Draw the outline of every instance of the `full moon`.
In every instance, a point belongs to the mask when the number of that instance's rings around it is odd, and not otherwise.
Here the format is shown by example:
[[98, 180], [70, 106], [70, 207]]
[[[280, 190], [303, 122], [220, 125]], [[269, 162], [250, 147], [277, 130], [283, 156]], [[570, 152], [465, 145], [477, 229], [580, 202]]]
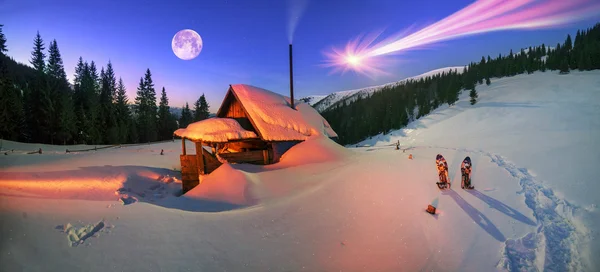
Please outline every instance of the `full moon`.
[[189, 29], [181, 30], [175, 34], [172, 40], [172, 49], [175, 55], [179, 58], [183, 60], [190, 60], [195, 58], [199, 55], [201, 51], [203, 46], [203, 42], [201, 37], [198, 33], [193, 30]]

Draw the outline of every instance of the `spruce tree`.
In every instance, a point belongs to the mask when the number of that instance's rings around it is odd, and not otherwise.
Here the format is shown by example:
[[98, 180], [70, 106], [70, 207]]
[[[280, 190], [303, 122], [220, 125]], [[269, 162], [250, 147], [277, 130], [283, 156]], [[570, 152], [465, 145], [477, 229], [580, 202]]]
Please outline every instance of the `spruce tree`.
[[585, 55], [584, 57], [583, 51], [579, 53], [578, 62], [577, 68], [578, 66], [579, 71], [582, 71], [586, 69], [585, 61], [586, 57]]
[[141, 142], [151, 142], [157, 140], [157, 117], [156, 94], [151, 76], [151, 72], [148, 68], [144, 77], [140, 79], [140, 82], [136, 99], [137, 111], [138, 134]]
[[474, 86], [471, 89], [469, 94], [470, 98], [470, 104], [472, 105], [476, 104], [478, 96], [478, 95]]
[[48, 86], [52, 104], [51, 117], [53, 137], [52, 142], [56, 139], [58, 143], [65, 144], [72, 141], [73, 136], [76, 132], [76, 117], [74, 113], [73, 94], [69, 84], [67, 80], [62, 59], [56, 40], [54, 40], [50, 43], [48, 55], [49, 56], [46, 68], [48, 79]]
[[97, 86], [97, 73], [94, 61], [89, 64], [84, 61], [82, 72], [80, 87], [80, 106], [77, 107], [79, 111], [83, 113], [83, 116], [79, 116], [81, 121], [79, 134], [82, 141], [87, 144], [100, 144], [102, 140], [102, 134], [97, 126], [97, 121], [98, 123], [100, 109], [99, 104], [99, 96]]
[[568, 60], [566, 58], [561, 61], [560, 70], [560, 74], [568, 74], [570, 71], [568, 63]]
[[148, 106], [145, 84], [142, 76], [140, 80], [137, 90], [137, 95], [135, 99], [136, 113], [137, 130], [140, 132], [139, 136], [139, 142], [147, 142], [147, 135], [143, 132], [147, 130], [147, 122], [148, 124], [147, 118]]
[[197, 99], [195, 103], [194, 104], [194, 108], [192, 114], [193, 112], [193, 121], [196, 122], [201, 120], [200, 116], [201, 112], [200, 105], [200, 99]]
[[44, 52], [45, 48], [43, 40], [38, 32], [34, 40], [34, 45], [30, 62], [36, 71], [31, 83], [30, 89], [31, 93], [29, 94], [26, 109], [27, 125], [33, 133], [34, 138], [32, 138], [33, 141], [43, 143], [52, 143], [53, 129], [52, 123], [53, 109], [53, 105], [48, 86], [47, 77], [45, 73], [45, 58], [46, 56]]
[[173, 133], [177, 128], [177, 124], [175, 119], [173, 115], [171, 114], [170, 109], [168, 102], [168, 98], [164, 86], [162, 89], [161, 96], [159, 104], [158, 113], [158, 127], [159, 139], [162, 140], [172, 139]]
[[486, 85], [488, 85], [488, 87], [491, 83], [490, 79], [488, 76], [486, 79]]
[[193, 116], [191, 111], [187, 102], [186, 101], [185, 107], [183, 107], [179, 121], [179, 127], [182, 128], [186, 128], [189, 124], [193, 122]]
[[148, 132], [149, 141], [157, 141], [157, 116], [156, 93], [153, 82], [151, 77], [151, 73], [148, 68], [144, 77], [144, 84], [146, 89], [148, 110], [147, 115], [148, 119], [148, 123], [146, 124], [148, 128]]
[[2, 29], [3, 25], [0, 24], [0, 139], [7, 139], [15, 141], [19, 140], [22, 135], [22, 131], [24, 127], [23, 98], [20, 91], [15, 85], [11, 77], [8, 72], [8, 56], [4, 55], [8, 51], [6, 45], [6, 38], [3, 33]]
[[573, 48], [572, 41], [570, 34], [568, 34], [566, 39], [564, 45], [563, 49], [566, 51], [570, 51]]
[[195, 104], [194, 115], [194, 121], [199, 121], [203, 120], [208, 119], [210, 114], [209, 111], [209, 106], [205, 98], [205, 94], [202, 94], [196, 102]]
[[44, 71], [45, 65], [45, 59], [46, 55], [44, 53], [45, 47], [42, 39], [38, 31], [34, 40], [34, 49], [32, 52], [32, 57], [30, 61], [36, 71]]
[[107, 85], [110, 94], [111, 100], [113, 103], [116, 99], [116, 94], [117, 82], [113, 67], [111, 62], [109, 59], [107, 66], [107, 70], [106, 68], [105, 74], [108, 86]]
[[4, 54], [4, 53], [8, 52], [6, 45], [7, 40], [4, 34], [2, 29], [4, 25], [2, 24], [0, 24], [0, 54]]
[[85, 95], [82, 88], [82, 82], [84, 75], [84, 63], [82, 57], [79, 57], [75, 70], [73, 84], [74, 89], [73, 98], [73, 102], [74, 110], [76, 118], [76, 127], [74, 135], [74, 143], [83, 143], [84, 141], [83, 135], [86, 112], [84, 110], [84, 103]]
[[121, 78], [119, 78], [116, 94], [115, 108], [115, 112], [116, 120], [118, 131], [118, 143], [124, 143], [129, 141], [132, 142], [138, 142], [136, 141], [131, 141], [129, 138], [129, 133], [130, 129], [127, 127], [131, 125], [131, 117], [128, 102], [128, 98], [126, 93], [126, 89], [123, 82]]
[[103, 142], [106, 144], [114, 144], [119, 142], [119, 134], [113, 106], [115, 84], [114, 73], [110, 61], [106, 71], [102, 67], [101, 74], [101, 88], [99, 100], [99, 116], [97, 124], [100, 129], [106, 133], [104, 133]]

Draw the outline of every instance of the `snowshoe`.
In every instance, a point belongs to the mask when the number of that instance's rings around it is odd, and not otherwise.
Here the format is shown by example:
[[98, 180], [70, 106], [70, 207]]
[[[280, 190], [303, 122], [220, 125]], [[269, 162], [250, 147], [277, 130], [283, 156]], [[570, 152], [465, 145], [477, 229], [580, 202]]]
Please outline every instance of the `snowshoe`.
[[436, 182], [437, 185], [439, 189], [444, 189], [448, 188], [448, 189], [450, 188], [450, 184], [445, 182]]
[[464, 189], [474, 189], [474, 186], [471, 185], [471, 177], [472, 165], [471, 160], [469, 156], [467, 156], [463, 161], [461, 164], [461, 171], [462, 175], [461, 182], [461, 188]]
[[471, 181], [470, 178], [465, 175], [463, 175], [461, 186], [462, 189], [474, 189], [474, 187], [475, 186], [471, 185]]
[[439, 182], [435, 183], [437, 184], [439, 189], [443, 189], [450, 188], [450, 184], [448, 181], [448, 168], [447, 163], [445, 159], [441, 154], [437, 154], [436, 159], [436, 167], [438, 172], [439, 178]]

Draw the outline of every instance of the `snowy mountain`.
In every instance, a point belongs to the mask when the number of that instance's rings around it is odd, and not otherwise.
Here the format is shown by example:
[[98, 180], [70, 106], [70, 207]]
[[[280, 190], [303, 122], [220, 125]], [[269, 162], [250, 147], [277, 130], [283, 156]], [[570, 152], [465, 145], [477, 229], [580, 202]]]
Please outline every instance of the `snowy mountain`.
[[[559, 75], [556, 71], [493, 79], [490, 86], [478, 85], [478, 104], [470, 105], [465, 92], [453, 107], [442, 106], [403, 129], [362, 142], [361, 147], [343, 148], [326, 138], [314, 137], [291, 148], [277, 165], [225, 164], [205, 178], [199, 186], [179, 198], [181, 174], [173, 169], [180, 169], [181, 143], [177, 141], [150, 145], [132, 145], [85, 152], [65, 153], [65, 149], [84, 149], [90, 146], [59, 146], [2, 142], [6, 155], [0, 155], [1, 271], [157, 271], [431, 271], [596, 271], [600, 269], [598, 234], [599, 227], [597, 169], [600, 129], [600, 70]], [[434, 185], [437, 178], [433, 160], [438, 153], [448, 160], [451, 190], [441, 191]], [[467, 155], [472, 159], [475, 190], [460, 189], [460, 163]], [[429, 203], [438, 209], [434, 216], [424, 211]], [[188, 143], [187, 154], [195, 154], [194, 144]], [[26, 154], [42, 147], [44, 154]], [[399, 140], [402, 150], [395, 150], [394, 144]]]
[[454, 67], [448, 67], [437, 69], [412, 77], [407, 78], [396, 82], [375, 86], [352, 90], [342, 91], [332, 93], [324, 97], [320, 96], [310, 96], [305, 98], [311, 101], [316, 101], [311, 104], [317, 111], [321, 112], [338, 103], [347, 102], [351, 102], [355, 100], [359, 97], [363, 98], [386, 87], [399, 85], [411, 80], [418, 80], [425, 77], [432, 76], [453, 70], [455, 70], [459, 73], [463, 73], [465, 66], [456, 66]]
[[326, 97], [328, 96], [326, 95], [312, 95], [299, 99], [302, 101], [309, 104], [309, 105], [313, 106], [320, 101]]

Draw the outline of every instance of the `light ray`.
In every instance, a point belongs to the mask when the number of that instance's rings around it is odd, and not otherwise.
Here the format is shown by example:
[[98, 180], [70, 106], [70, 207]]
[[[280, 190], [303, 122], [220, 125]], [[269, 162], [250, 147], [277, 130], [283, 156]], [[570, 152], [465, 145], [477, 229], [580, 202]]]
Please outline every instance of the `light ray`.
[[334, 48], [328, 52], [323, 52], [326, 58], [324, 66], [333, 68], [332, 73], [354, 71], [372, 78], [377, 75], [386, 74], [383, 68], [391, 62], [383, 56], [410, 50], [421, 49], [425, 46], [462, 37], [498, 31], [526, 29], [541, 29], [561, 26], [600, 15], [600, 2], [592, 0], [479, 0], [473, 3], [441, 20], [408, 35], [396, 35], [375, 43], [381, 32], [368, 35], [362, 35], [347, 43], [344, 50]]

